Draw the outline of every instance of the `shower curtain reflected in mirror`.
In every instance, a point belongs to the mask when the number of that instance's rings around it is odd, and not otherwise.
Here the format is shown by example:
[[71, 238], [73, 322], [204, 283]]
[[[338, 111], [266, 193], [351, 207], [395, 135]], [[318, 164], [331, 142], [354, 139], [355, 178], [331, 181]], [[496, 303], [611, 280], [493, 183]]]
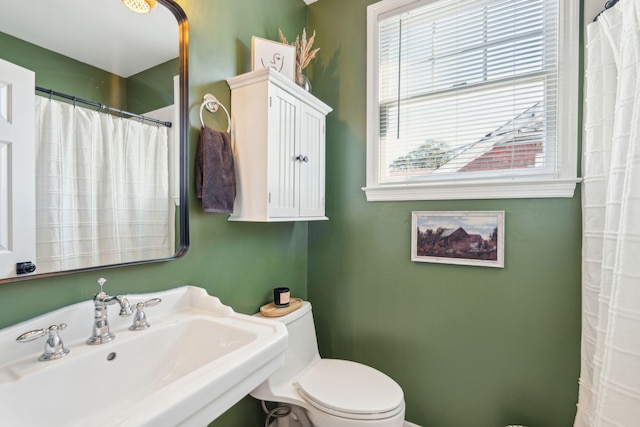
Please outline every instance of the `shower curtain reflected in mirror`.
[[633, 0], [620, 0], [616, 6], [603, 13], [595, 23], [588, 25], [585, 88], [583, 215], [582, 344], [578, 411], [574, 426], [637, 426], [640, 422], [640, 19], [640, 2]]
[[174, 221], [175, 203], [169, 196], [168, 130], [165, 126], [150, 125], [134, 119], [127, 119], [36, 96], [36, 207], [37, 272], [42, 273], [130, 262], [146, 259], [169, 257], [174, 253]]

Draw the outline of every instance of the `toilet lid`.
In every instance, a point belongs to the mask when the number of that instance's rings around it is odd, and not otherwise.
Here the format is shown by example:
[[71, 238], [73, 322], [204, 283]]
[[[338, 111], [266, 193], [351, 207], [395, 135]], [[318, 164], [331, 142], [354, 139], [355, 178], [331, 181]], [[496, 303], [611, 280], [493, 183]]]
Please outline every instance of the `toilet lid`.
[[378, 370], [362, 364], [350, 361], [331, 359], [321, 359], [298, 378], [297, 384], [300, 394], [310, 403], [330, 410], [348, 414], [381, 414], [396, 410], [403, 404], [403, 392], [399, 385], [392, 379]]

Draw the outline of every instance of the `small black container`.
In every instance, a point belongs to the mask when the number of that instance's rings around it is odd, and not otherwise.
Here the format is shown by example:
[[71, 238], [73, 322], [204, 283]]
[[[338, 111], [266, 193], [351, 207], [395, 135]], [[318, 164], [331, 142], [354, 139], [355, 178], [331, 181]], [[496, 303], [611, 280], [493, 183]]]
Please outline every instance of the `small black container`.
[[288, 307], [290, 302], [290, 289], [287, 287], [279, 287], [274, 289], [274, 305], [279, 308], [284, 307]]

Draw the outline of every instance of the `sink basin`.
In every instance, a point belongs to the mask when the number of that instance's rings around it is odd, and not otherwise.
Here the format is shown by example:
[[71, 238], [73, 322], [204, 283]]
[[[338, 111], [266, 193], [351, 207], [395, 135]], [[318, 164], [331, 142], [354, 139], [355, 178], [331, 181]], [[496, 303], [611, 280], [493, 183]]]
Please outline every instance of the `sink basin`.
[[[201, 288], [187, 286], [151, 294], [125, 295], [132, 304], [154, 298], [162, 298], [162, 304], [145, 309], [152, 327], [142, 331], [129, 331], [132, 317], [119, 317], [116, 306], [109, 308], [109, 321], [116, 340], [103, 345], [89, 346], [85, 342], [92, 333], [93, 302], [88, 301], [68, 306], [0, 331], [0, 410], [3, 425], [24, 426], [62, 425], [69, 426], [204, 426], [227, 410], [272, 374], [283, 362], [283, 353], [287, 344], [287, 330], [281, 323], [237, 313]], [[16, 343], [16, 337], [22, 333], [60, 323], [69, 325], [59, 333], [71, 353], [59, 360], [43, 362], [37, 360], [44, 348], [45, 338], [26, 343]]]

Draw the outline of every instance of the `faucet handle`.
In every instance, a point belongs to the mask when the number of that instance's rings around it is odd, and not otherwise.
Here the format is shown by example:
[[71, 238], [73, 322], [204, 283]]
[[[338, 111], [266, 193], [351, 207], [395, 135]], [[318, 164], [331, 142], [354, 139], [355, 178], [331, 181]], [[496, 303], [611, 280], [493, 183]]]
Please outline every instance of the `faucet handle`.
[[136, 311], [132, 325], [129, 329], [133, 331], [137, 331], [147, 329], [150, 325], [147, 320], [147, 317], [144, 311], [145, 307], [151, 307], [159, 304], [162, 300], [159, 298], [154, 298], [144, 302], [140, 302], [134, 305]]
[[163, 301], [159, 298], [153, 298], [143, 303], [138, 303], [138, 305], [141, 304], [143, 304], [144, 307], [150, 307], [155, 306], [162, 302]]
[[68, 324], [62, 323], [58, 325], [52, 325], [45, 329], [33, 330], [22, 334], [15, 339], [19, 343], [31, 341], [44, 336], [48, 334], [48, 338], [45, 344], [45, 351], [39, 358], [40, 361], [54, 360], [65, 356], [71, 351], [64, 347], [62, 340], [58, 334], [58, 331], [66, 328]]
[[16, 338], [16, 341], [21, 342], [26, 342], [34, 340], [43, 336], [48, 333], [52, 333], [57, 334], [57, 330], [62, 330], [66, 328], [68, 324], [62, 323], [59, 325], [52, 325], [48, 328], [44, 329], [33, 330], [22, 334]]
[[99, 287], [100, 291], [98, 292], [103, 293], [103, 287], [107, 280], [104, 278], [99, 278], [97, 281], [97, 283]]
[[33, 330], [22, 334], [16, 338], [17, 343], [18, 342], [26, 342], [34, 340], [41, 337], [45, 335], [46, 333], [45, 329], [40, 329], [38, 330]]

